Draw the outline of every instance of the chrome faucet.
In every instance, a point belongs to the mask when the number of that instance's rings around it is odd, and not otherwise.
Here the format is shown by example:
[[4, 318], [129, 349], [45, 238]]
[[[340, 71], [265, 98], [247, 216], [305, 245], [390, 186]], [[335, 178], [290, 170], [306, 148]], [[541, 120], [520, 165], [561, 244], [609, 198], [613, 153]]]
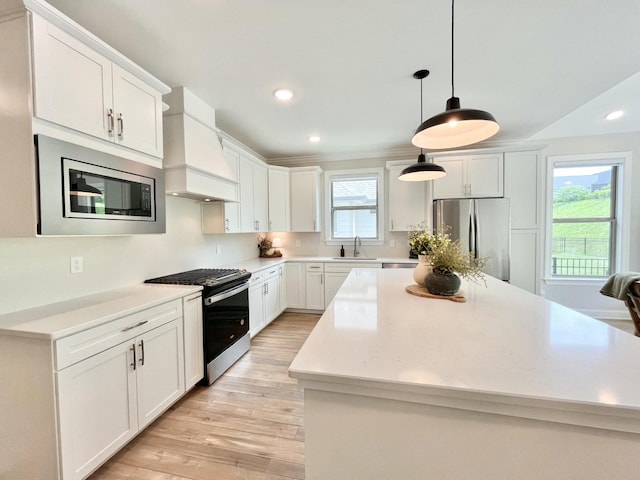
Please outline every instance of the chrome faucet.
[[361, 246], [361, 240], [359, 236], [355, 236], [354, 241], [354, 247], [353, 256], [356, 257], [357, 257], [360, 252], [357, 249], [357, 245]]

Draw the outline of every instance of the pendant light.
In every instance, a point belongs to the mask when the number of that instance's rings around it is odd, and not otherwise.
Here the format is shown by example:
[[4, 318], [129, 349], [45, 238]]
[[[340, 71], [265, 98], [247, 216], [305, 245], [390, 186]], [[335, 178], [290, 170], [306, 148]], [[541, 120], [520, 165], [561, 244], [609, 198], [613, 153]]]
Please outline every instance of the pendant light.
[[499, 131], [500, 127], [494, 117], [488, 112], [480, 110], [460, 108], [460, 99], [455, 96], [454, 79], [454, 0], [451, 1], [451, 78], [452, 96], [447, 100], [446, 111], [432, 117], [422, 123], [417, 129], [412, 139], [413, 145], [423, 148], [432, 149], [440, 149], [453, 148], [477, 143], [493, 136]]
[[[404, 181], [425, 181], [440, 178], [446, 175], [444, 168], [436, 164], [427, 162], [421, 147], [421, 152], [416, 163], [409, 166], [402, 170], [398, 178]], [[427, 70], [419, 70], [413, 74], [413, 77], [420, 80], [420, 102], [421, 106], [420, 113], [420, 121], [422, 121], [423, 111], [423, 97], [422, 80], [428, 76], [430, 72]]]

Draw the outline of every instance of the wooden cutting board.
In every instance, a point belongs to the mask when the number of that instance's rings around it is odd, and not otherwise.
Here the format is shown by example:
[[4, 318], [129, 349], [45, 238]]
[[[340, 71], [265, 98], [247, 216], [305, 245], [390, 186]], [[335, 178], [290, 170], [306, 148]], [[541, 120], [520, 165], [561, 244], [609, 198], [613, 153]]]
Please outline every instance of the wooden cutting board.
[[455, 302], [460, 303], [466, 302], [466, 298], [463, 291], [458, 291], [458, 293], [454, 295], [450, 296], [443, 296], [431, 294], [425, 287], [420, 286], [416, 284], [414, 284], [405, 287], [406, 292], [413, 295], [426, 298], [445, 299]]

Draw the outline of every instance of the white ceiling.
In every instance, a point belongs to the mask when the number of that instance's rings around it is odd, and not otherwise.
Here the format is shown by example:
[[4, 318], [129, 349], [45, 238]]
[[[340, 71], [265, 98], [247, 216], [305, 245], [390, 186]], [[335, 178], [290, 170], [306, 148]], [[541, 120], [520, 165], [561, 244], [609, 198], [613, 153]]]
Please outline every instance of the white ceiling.
[[[187, 87], [216, 109], [217, 126], [268, 159], [296, 156], [327, 156], [369, 151], [381, 154], [411, 147], [410, 139], [420, 120], [419, 81], [412, 78], [413, 71], [425, 68], [432, 72], [424, 81], [424, 119], [444, 110], [446, 100], [450, 95], [450, 4], [449, 0], [68, 0], [49, 0], [51, 4], [169, 85]], [[489, 110], [503, 127], [491, 144], [565, 136], [640, 131], [640, 51], [640, 2], [636, 0], [541, 0], [530, 2], [507, 0], [460, 0], [456, 1], [455, 86], [463, 107]], [[292, 103], [283, 106], [271, 94], [278, 87], [289, 87], [296, 93]], [[620, 120], [604, 125], [603, 114], [622, 107], [627, 113]], [[306, 138], [313, 133], [323, 138], [319, 144], [310, 144]]]

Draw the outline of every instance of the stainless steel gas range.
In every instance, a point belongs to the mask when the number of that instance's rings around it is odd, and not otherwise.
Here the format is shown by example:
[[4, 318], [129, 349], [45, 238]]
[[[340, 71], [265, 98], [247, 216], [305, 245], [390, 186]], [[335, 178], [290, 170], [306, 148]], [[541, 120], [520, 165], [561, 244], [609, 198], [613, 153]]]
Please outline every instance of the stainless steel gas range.
[[248, 283], [251, 273], [240, 269], [198, 269], [147, 280], [145, 283], [195, 285], [203, 286], [203, 301], [204, 354], [205, 362], [204, 383], [210, 385], [243, 355], [250, 349]]

